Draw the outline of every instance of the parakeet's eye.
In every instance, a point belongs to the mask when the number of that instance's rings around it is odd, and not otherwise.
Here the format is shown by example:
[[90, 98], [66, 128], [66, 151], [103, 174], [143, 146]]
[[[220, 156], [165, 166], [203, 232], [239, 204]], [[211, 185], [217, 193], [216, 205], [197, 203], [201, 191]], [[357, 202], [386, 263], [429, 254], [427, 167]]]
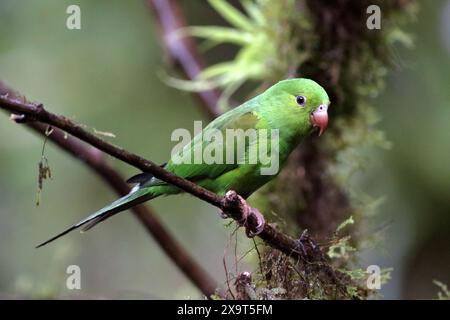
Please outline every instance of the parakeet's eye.
[[297, 104], [301, 106], [304, 106], [306, 102], [306, 97], [302, 96], [297, 96], [296, 99]]

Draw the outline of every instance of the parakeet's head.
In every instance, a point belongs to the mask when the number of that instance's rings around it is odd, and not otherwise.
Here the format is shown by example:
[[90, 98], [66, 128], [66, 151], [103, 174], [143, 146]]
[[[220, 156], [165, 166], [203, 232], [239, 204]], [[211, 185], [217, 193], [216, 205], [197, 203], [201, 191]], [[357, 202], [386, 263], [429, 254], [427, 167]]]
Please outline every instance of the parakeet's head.
[[330, 101], [326, 91], [317, 83], [311, 79], [295, 78], [281, 81], [269, 88], [264, 95], [270, 100], [270, 104], [276, 108], [272, 110], [275, 114], [275, 118], [285, 125], [305, 132], [309, 131], [312, 127], [319, 127], [319, 135], [321, 135], [326, 128], [328, 123], [328, 116], [327, 112]]

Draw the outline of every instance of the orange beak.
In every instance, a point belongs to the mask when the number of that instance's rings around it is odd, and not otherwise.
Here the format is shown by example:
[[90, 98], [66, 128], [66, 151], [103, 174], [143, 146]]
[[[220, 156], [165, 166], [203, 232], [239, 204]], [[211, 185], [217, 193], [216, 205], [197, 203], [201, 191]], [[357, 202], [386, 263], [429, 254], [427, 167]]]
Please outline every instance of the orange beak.
[[313, 127], [317, 127], [320, 129], [319, 134], [319, 136], [324, 132], [328, 124], [328, 116], [327, 112], [328, 106], [325, 104], [323, 104], [319, 106], [310, 114], [310, 120]]

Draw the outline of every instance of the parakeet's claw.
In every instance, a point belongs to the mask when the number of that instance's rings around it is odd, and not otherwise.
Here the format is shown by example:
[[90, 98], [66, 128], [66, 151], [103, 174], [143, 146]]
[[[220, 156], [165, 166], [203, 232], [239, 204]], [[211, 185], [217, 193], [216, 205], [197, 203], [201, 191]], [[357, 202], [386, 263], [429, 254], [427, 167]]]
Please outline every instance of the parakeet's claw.
[[224, 207], [226, 211], [222, 210], [222, 216], [234, 218], [240, 226], [244, 225], [247, 219], [250, 209], [244, 198], [243, 198], [233, 190], [229, 190], [224, 197]]
[[[240, 226], [244, 226], [246, 230], [246, 235], [251, 238], [259, 234], [263, 231], [265, 223], [265, 219], [258, 209], [250, 207], [247, 203], [244, 198], [243, 198], [233, 190], [231, 190], [226, 193], [224, 199], [226, 209], [227, 208], [226, 212], [222, 211], [221, 216], [225, 218], [231, 217], [235, 219]], [[233, 215], [234, 212], [237, 215]]]
[[251, 208], [250, 213], [244, 225], [246, 229], [246, 233], [247, 237], [251, 238], [254, 237], [259, 234], [264, 230], [265, 222], [264, 216], [261, 214], [259, 210], [255, 208]]

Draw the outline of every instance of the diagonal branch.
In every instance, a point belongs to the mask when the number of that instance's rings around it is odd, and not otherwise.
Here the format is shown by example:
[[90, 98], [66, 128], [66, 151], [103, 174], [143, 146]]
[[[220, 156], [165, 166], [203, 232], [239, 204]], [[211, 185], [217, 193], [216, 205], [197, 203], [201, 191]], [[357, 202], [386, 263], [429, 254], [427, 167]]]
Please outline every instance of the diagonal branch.
[[[159, 220], [148, 206], [142, 205], [138, 205], [131, 209], [136, 217], [155, 240], [165, 253], [205, 296], [209, 297], [216, 292], [218, 285], [211, 277], [187, 252], [175, 239]], [[54, 129], [48, 139], [73, 156], [86, 164], [92, 170], [100, 176], [119, 196], [123, 196], [131, 190], [119, 173], [112, 168], [104, 159], [101, 152], [94, 148], [84, 144], [70, 136], [66, 136], [64, 132], [58, 129]], [[39, 122], [31, 122], [26, 124], [35, 131], [42, 135], [46, 136], [47, 125]], [[0, 82], [0, 95], [8, 94], [9, 96], [14, 97], [15, 93]]]
[[[185, 27], [186, 27], [186, 20], [176, 0], [148, 0], [148, 4], [152, 10], [158, 22], [161, 38], [171, 60], [178, 64], [189, 79], [195, 79], [204, 67], [204, 62], [196, 47], [192, 38], [175, 36], [176, 32]], [[209, 118], [214, 118], [221, 114], [217, 103], [221, 93], [217, 90], [204, 90], [206, 91], [197, 92], [195, 96], [199, 98], [203, 110]]]
[[[175, 186], [188, 193], [219, 208], [229, 216], [238, 222], [246, 220], [249, 209], [249, 205], [236, 205], [236, 201], [218, 195], [188, 180], [184, 179], [169, 172], [154, 163], [124, 149], [110, 143], [85, 130], [83, 126], [73, 121], [66, 117], [52, 113], [46, 110], [42, 104], [24, 102], [17, 99], [12, 99], [6, 96], [0, 96], [0, 107], [17, 115], [16, 121], [23, 123], [38, 121], [60, 129], [74, 136], [96, 148], [145, 172], [149, 172], [157, 178]], [[249, 219], [250, 225], [246, 225], [250, 232], [257, 235], [269, 245], [289, 255], [305, 261], [305, 256], [299, 248], [298, 241], [285, 234], [282, 233], [269, 224], [265, 223], [262, 230], [259, 229], [259, 225], [253, 219]]]

